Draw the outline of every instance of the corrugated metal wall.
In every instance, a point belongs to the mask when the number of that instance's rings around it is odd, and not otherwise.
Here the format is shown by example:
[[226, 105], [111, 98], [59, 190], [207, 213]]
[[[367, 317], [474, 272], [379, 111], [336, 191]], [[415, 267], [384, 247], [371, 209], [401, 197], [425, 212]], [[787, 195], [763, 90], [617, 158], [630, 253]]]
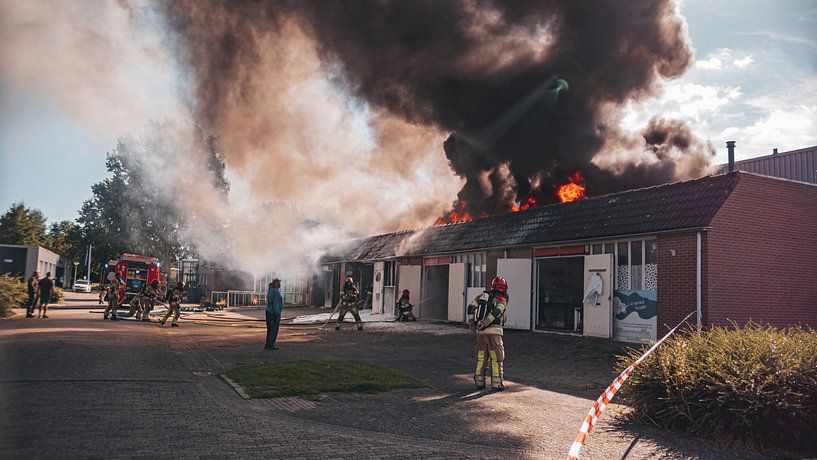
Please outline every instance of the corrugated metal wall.
[[[776, 155], [770, 155], [736, 162], [735, 166], [737, 170], [811, 183], [817, 183], [817, 146], [787, 152], [783, 152]], [[727, 165], [720, 165], [718, 172], [727, 172]]]

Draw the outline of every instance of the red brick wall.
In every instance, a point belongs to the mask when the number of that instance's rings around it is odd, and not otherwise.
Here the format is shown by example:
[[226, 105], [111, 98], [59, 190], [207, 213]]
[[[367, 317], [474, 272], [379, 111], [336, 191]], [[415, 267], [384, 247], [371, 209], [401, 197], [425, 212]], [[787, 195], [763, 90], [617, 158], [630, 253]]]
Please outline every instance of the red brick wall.
[[[696, 232], [679, 234], [664, 235], [658, 236], [657, 247], [658, 280], [657, 299], [657, 311], [658, 333], [659, 337], [669, 329], [674, 326], [689, 313], [696, 309]], [[688, 322], [692, 325], [696, 324], [697, 319], [694, 315]], [[705, 240], [705, 234], [702, 233], [702, 244]]]
[[707, 320], [714, 324], [728, 325], [730, 319], [742, 325], [749, 320], [781, 326], [801, 323], [817, 328], [817, 186], [742, 174], [736, 188], [712, 221], [707, 256], [708, 270], [706, 287], [707, 301]]

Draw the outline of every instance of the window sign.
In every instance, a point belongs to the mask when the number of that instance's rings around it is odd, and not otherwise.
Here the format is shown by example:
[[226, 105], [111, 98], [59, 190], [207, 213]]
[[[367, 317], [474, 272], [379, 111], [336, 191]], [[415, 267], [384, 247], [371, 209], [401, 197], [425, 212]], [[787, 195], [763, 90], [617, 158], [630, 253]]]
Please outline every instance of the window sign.
[[615, 290], [613, 302], [614, 326], [614, 339], [632, 342], [640, 342], [645, 339], [656, 340], [657, 332], [657, 291], [631, 290]]

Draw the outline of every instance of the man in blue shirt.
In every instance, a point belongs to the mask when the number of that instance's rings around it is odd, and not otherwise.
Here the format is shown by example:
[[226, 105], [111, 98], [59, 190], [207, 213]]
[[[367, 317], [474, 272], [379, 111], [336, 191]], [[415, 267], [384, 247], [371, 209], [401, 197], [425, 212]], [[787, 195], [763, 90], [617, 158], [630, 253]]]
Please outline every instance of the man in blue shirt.
[[276, 350], [279, 348], [275, 344], [279, 329], [283, 305], [283, 300], [279, 291], [281, 283], [279, 279], [274, 279], [269, 285], [267, 297], [267, 307], [265, 312], [267, 329], [265, 350]]

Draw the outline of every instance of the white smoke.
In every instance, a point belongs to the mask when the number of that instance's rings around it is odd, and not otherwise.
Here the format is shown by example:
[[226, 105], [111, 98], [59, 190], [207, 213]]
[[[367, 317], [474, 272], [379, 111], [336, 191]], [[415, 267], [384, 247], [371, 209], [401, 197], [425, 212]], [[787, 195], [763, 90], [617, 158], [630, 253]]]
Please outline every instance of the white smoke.
[[[441, 152], [442, 133], [376, 112], [343, 91], [337, 81], [339, 70], [320, 63], [316, 44], [292, 24], [277, 35], [267, 35], [269, 53], [261, 57], [255, 86], [225, 109], [221, 125], [212, 127], [220, 137], [232, 190], [226, 197], [213, 183], [206, 151], [202, 150], [189, 90], [191, 76], [180, 62], [156, 5], [148, 1], [116, 2], [66, 2], [46, 0], [35, 2], [5, 2], [0, 5], [0, 79], [12, 91], [42, 95], [56, 102], [63, 111], [94, 133], [109, 139], [119, 138], [137, 155], [144, 180], [159, 192], [152, 198], [157, 205], [172, 207], [184, 217], [185, 227], [178, 229], [187, 243], [197, 248], [200, 257], [253, 273], [297, 274], [309, 269], [328, 245], [356, 236], [427, 224], [449, 206], [461, 184], [450, 171]], [[145, 128], [154, 119], [162, 129]]]

